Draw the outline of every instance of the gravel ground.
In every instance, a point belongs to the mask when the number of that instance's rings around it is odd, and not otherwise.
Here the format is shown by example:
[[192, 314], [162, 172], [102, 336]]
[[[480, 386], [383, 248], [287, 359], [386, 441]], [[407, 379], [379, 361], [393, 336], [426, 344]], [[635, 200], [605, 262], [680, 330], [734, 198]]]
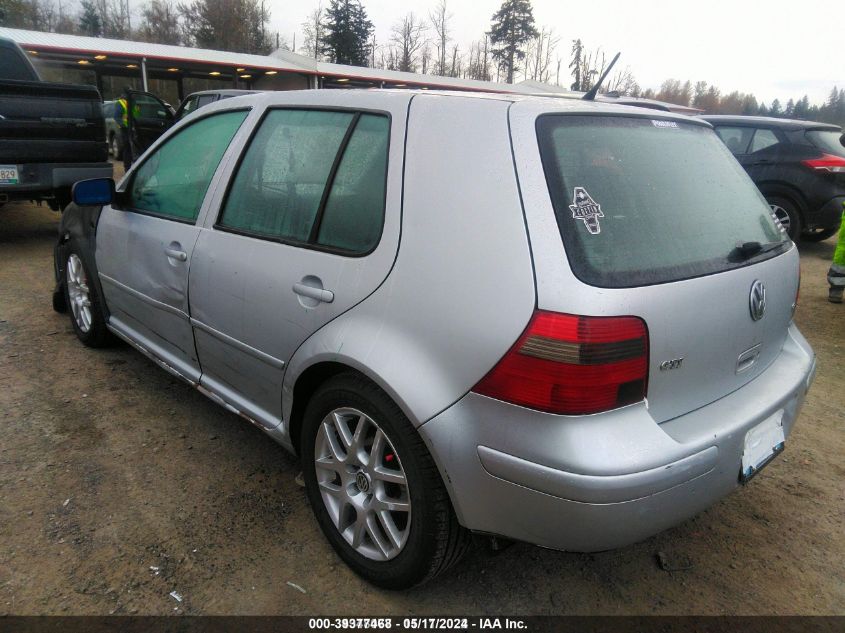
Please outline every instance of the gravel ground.
[[[59, 215], [34, 205], [7, 204], [0, 215], [0, 614], [484, 614], [845, 614], [845, 441], [845, 306], [827, 303], [825, 275], [835, 243], [802, 244], [802, 289], [797, 321], [819, 356], [820, 371], [785, 453], [749, 485], [702, 514], [647, 541], [616, 551], [590, 555], [553, 552], [521, 544], [493, 554], [480, 539], [460, 566], [434, 583], [399, 594], [369, 587], [348, 570], [323, 539], [296, 478], [298, 462], [266, 436], [181, 383], [125, 345], [97, 351], [76, 342], [68, 318], [51, 311], [52, 251]], [[658, 563], [661, 556], [684, 571], [664, 571]]]

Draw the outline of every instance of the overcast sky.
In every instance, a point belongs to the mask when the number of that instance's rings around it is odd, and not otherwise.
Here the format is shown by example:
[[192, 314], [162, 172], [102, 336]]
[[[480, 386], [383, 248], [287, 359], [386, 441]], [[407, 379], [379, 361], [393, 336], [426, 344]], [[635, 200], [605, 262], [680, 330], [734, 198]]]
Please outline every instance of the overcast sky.
[[[629, 66], [642, 87], [657, 89], [665, 78], [701, 80], [717, 85], [724, 93], [734, 91], [751, 92], [768, 104], [774, 99], [798, 99], [806, 93], [814, 104], [824, 102], [834, 84], [845, 89], [845, 4], [844, 0], [758, 1], [743, 0], [699, 2], [684, 0], [533, 0], [536, 25], [551, 27], [561, 38], [558, 54], [566, 60], [562, 68], [568, 64], [571, 39], [580, 38], [588, 48], [601, 47], [611, 55], [621, 50], [620, 67]], [[501, 0], [447, 0], [453, 19], [454, 39], [465, 48], [489, 29], [491, 16], [501, 4]], [[427, 16], [438, 0], [364, 0], [363, 4], [376, 28], [377, 43], [387, 42], [391, 26], [409, 11]], [[268, 0], [272, 15], [271, 26], [290, 42], [295, 31], [297, 48], [302, 44], [301, 24], [319, 0]]]

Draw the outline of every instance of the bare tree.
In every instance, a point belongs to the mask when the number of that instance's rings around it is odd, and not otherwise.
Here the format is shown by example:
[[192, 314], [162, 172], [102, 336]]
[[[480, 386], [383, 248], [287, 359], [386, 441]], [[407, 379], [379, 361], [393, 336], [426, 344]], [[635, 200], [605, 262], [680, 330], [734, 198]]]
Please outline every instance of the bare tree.
[[435, 9], [429, 13], [429, 20], [436, 36], [435, 41], [435, 45], [437, 56], [433, 70], [434, 74], [443, 76], [447, 74], [447, 50], [448, 44], [451, 39], [449, 35], [450, 31], [449, 23], [453, 15], [447, 11], [447, 5], [446, 0], [440, 0]]
[[551, 76], [550, 70], [554, 53], [559, 42], [560, 38], [554, 35], [553, 29], [543, 27], [537, 36], [529, 42], [526, 52], [525, 78], [545, 83], [549, 83]]
[[148, 4], [144, 5], [141, 10], [142, 21], [136, 35], [145, 41], [166, 44], [177, 45], [182, 43], [182, 35], [178, 19], [178, 11], [172, 0], [152, 0]]
[[396, 62], [398, 66], [397, 70], [408, 72], [416, 72], [417, 64], [417, 54], [427, 41], [426, 34], [426, 24], [412, 13], [408, 13], [400, 22], [394, 25], [391, 36], [391, 41], [395, 48]]
[[602, 89], [609, 93], [614, 92], [620, 95], [633, 96], [638, 96], [640, 89], [629, 66], [626, 66], [623, 70], [619, 70], [613, 73], [608, 79]]
[[307, 55], [317, 60], [321, 60], [321, 53], [323, 37], [323, 28], [324, 12], [321, 1], [314, 10], [307, 16], [307, 20], [302, 25], [304, 38], [303, 49]]

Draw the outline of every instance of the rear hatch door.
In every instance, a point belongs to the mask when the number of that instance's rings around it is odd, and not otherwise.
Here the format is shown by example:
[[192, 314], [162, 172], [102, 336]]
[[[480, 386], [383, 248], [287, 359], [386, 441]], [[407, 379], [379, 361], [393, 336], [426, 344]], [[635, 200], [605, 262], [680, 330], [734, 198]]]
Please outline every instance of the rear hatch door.
[[797, 250], [772, 217], [769, 207], [747, 175], [708, 125], [686, 118], [634, 108], [599, 106], [585, 102], [561, 103], [559, 107], [523, 101], [511, 107], [512, 134], [518, 175], [522, 189], [537, 278], [539, 308], [558, 312], [598, 316], [635, 315], [645, 320], [649, 335], [649, 378], [647, 397], [650, 414], [660, 423], [715, 401], [757, 377], [778, 356], [786, 337], [798, 285]]

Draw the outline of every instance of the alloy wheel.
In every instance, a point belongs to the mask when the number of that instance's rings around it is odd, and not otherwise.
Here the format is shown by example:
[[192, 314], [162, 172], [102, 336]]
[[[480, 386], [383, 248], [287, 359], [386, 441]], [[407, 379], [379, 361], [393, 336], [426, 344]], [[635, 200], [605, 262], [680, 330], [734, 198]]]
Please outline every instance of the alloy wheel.
[[785, 231], [788, 233], [790, 232], [791, 224], [790, 217], [788, 213], [784, 208], [779, 205], [775, 204], [770, 204], [772, 212]]
[[68, 259], [66, 269], [66, 279], [69, 301], [75, 322], [81, 332], [86, 333], [90, 331], [92, 324], [92, 317], [90, 291], [86, 274], [81, 260], [76, 253], [71, 253]]
[[349, 407], [332, 410], [321, 422], [315, 442], [314, 455], [317, 482], [323, 502], [335, 527], [349, 545], [359, 554], [371, 560], [380, 561], [390, 560], [399, 555], [407, 542], [411, 523], [411, 504], [406, 475], [396, 451], [385, 433], [373, 419], [360, 411]]

